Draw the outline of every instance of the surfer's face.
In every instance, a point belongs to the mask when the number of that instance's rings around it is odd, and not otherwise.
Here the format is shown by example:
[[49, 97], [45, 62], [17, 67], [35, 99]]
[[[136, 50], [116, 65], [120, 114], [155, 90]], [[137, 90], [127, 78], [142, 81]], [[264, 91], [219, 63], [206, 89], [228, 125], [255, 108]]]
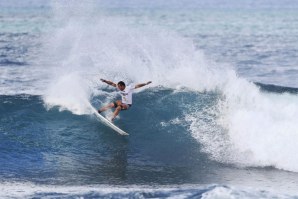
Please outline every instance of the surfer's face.
[[119, 90], [123, 91], [125, 88], [125, 86], [123, 85], [117, 84], [119, 85], [117, 85]]

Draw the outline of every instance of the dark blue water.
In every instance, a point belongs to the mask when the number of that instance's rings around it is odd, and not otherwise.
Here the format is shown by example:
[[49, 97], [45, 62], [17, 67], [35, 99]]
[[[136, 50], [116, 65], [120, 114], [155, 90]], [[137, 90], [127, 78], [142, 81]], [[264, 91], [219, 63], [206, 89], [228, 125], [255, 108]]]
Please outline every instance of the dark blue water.
[[[252, 0], [243, 3], [219, 1], [197, 2], [190, 1], [165, 3], [159, 2], [93, 2], [81, 3], [73, 0], [72, 4], [60, 2], [51, 2], [34, 0], [20, 3], [1, 1], [0, 28], [0, 198], [7, 198], [174, 198], [293, 198], [297, 197], [297, 180], [298, 164], [296, 144], [298, 140], [297, 55], [296, 26], [298, 19], [296, 2], [290, 1], [286, 4], [275, 1], [263, 1], [256, 5]], [[127, 111], [122, 111], [115, 121], [115, 125], [128, 132], [130, 136], [122, 136], [100, 122], [90, 110], [90, 105], [97, 108], [119, 98], [115, 90], [101, 83], [100, 78], [136, 84], [152, 80], [152, 85], [135, 91], [133, 98], [133, 107]], [[108, 111], [103, 115], [108, 117], [113, 113]]]
[[[198, 96], [187, 93], [182, 93], [175, 95], [175, 99], [171, 98], [158, 99], [164, 95], [168, 95], [173, 91], [149, 92], [141, 93], [135, 97], [135, 107], [120, 115], [124, 118], [115, 122], [121, 128], [131, 133], [129, 137], [123, 137], [104, 125], [98, 122], [94, 116], [86, 115], [77, 116], [67, 111], [61, 112], [54, 108], [48, 111], [44, 107], [40, 96], [28, 96], [24, 95], [8, 96], [1, 96], [1, 163], [1, 177], [11, 179], [20, 178], [38, 183], [49, 182], [53, 184], [93, 184], [97, 183], [110, 184], [144, 184], [148, 183], [177, 184], [191, 182], [197, 178], [189, 179], [197, 168], [209, 171], [204, 165], [213, 165], [212, 161], [209, 161], [206, 155], [200, 153], [200, 146], [187, 132], [187, 125], [181, 126], [172, 125], [161, 127], [160, 121], [165, 121], [181, 116], [182, 110], [177, 107], [174, 111], [165, 107], [164, 104], [175, 107], [176, 101], [182, 98], [190, 99]], [[152, 100], [147, 102], [148, 94]], [[157, 115], [155, 110], [159, 110]]]

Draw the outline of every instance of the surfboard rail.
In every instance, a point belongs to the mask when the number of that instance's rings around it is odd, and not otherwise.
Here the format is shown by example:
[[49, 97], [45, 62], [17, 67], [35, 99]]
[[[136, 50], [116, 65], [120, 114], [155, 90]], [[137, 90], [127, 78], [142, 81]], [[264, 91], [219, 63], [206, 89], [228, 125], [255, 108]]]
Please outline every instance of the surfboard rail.
[[107, 126], [111, 128], [119, 134], [122, 135], [128, 136], [129, 134], [124, 131], [115, 125], [110, 121], [106, 118], [100, 114], [94, 109], [94, 113], [100, 121], [106, 125]]

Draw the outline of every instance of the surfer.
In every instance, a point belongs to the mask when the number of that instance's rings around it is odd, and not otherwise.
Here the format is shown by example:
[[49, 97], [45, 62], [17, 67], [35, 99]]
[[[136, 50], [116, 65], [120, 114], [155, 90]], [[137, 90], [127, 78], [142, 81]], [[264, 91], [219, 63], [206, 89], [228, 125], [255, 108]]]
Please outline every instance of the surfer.
[[134, 86], [132, 85], [126, 86], [124, 82], [123, 81], [119, 81], [116, 85], [114, 82], [105, 80], [103, 79], [99, 79], [103, 82], [119, 89], [119, 92], [122, 98], [121, 100], [118, 100], [103, 107], [98, 110], [98, 114], [99, 113], [103, 112], [111, 108], [115, 108], [115, 110], [111, 119], [112, 122], [122, 109], [123, 110], [128, 110], [132, 105], [132, 94], [134, 89], [140, 88], [149, 84], [153, 82], [149, 81], [146, 83], [144, 83], [138, 84]]

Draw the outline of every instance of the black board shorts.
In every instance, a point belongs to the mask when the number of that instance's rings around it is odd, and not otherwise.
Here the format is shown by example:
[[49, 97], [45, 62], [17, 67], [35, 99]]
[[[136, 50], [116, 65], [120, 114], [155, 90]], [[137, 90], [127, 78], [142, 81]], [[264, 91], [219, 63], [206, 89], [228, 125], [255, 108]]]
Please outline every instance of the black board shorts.
[[[123, 109], [123, 107], [121, 106], [121, 110], [128, 110], [132, 106], [132, 104], [125, 104], [125, 105], [127, 105], [128, 108], [127, 109]], [[117, 105], [117, 102], [113, 102], [114, 103], [114, 107], [117, 108], [118, 105]], [[124, 103], [123, 104], [124, 104]]]

